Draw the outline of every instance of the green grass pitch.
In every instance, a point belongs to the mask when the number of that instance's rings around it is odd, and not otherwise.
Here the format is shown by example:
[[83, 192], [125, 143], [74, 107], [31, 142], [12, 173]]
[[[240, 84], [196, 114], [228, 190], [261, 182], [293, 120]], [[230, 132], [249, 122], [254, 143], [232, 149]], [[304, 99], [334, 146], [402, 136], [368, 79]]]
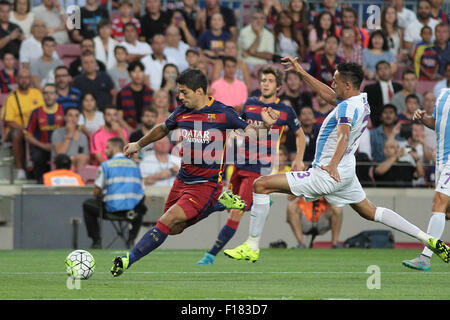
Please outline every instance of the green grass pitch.
[[[244, 261], [234, 261], [220, 253], [213, 266], [199, 266], [195, 263], [203, 256], [204, 250], [178, 250], [158, 249], [135, 264], [120, 277], [114, 279], [109, 272], [114, 257], [124, 251], [104, 250], [90, 250], [96, 260], [96, 272], [89, 280], [81, 281], [79, 290], [67, 285], [67, 277], [64, 270], [64, 259], [71, 250], [0, 250], [0, 287], [8, 290], [0, 290], [1, 300], [43, 299], [48, 300], [92, 299], [97, 300], [133, 299], [160, 300], [273, 300], [358, 299], [409, 299], [419, 299], [432, 300], [449, 299], [450, 295], [449, 277], [450, 273], [450, 265], [444, 263], [437, 257], [433, 256], [431, 272], [420, 272], [406, 268], [401, 265], [401, 260], [414, 258], [419, 250], [381, 249], [261, 249], [260, 261], [255, 264]], [[367, 284], [377, 284], [371, 277], [374, 273], [367, 273], [368, 267], [375, 265], [380, 269], [379, 289], [369, 289]]]

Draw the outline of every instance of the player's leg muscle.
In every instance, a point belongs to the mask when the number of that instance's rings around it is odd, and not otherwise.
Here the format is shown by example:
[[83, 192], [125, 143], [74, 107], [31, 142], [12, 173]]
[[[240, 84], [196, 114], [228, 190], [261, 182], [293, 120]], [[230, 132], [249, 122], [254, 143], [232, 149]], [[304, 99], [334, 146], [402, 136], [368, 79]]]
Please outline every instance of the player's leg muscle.
[[184, 211], [179, 205], [175, 204], [167, 210], [160, 218], [159, 220], [171, 229], [170, 234], [171, 235], [173, 235], [181, 233], [184, 229], [186, 224], [187, 218], [187, 217]]
[[253, 184], [253, 192], [260, 194], [268, 194], [276, 192], [285, 193], [290, 194], [291, 193], [289, 184], [285, 173], [276, 173], [278, 174], [273, 174], [266, 176], [262, 176], [255, 180]]
[[366, 198], [362, 201], [358, 203], [354, 204], [351, 204], [351, 207], [362, 217], [368, 220], [373, 221], [374, 221], [375, 215], [375, 214], [377, 207]]

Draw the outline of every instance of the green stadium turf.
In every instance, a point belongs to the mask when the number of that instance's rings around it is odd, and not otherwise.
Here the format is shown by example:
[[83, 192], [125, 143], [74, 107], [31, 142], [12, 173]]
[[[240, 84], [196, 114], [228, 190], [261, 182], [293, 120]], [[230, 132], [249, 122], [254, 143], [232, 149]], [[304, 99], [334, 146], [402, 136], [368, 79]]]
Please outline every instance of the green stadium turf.
[[[450, 299], [450, 288], [448, 280], [450, 275], [450, 265], [444, 263], [433, 255], [431, 271], [421, 272], [403, 267], [400, 261], [413, 258], [418, 254], [419, 250], [384, 249], [262, 249], [259, 262], [235, 261], [220, 253], [213, 266], [199, 266], [195, 263], [202, 257], [204, 250], [178, 250], [158, 249], [135, 264], [120, 277], [114, 279], [109, 272], [112, 259], [124, 251], [104, 250], [90, 250], [97, 262], [95, 274], [89, 280], [81, 281], [80, 289], [70, 289], [64, 269], [64, 259], [71, 250], [0, 250], [0, 288], [2, 300], [14, 299], [61, 300], [81, 299], [108, 300], [122, 299], [171, 300], [271, 300], [362, 299], [366, 300], [395, 299], [420, 299], [431, 300]], [[372, 264], [380, 269], [380, 289], [369, 289], [366, 283], [375, 284], [367, 270]]]

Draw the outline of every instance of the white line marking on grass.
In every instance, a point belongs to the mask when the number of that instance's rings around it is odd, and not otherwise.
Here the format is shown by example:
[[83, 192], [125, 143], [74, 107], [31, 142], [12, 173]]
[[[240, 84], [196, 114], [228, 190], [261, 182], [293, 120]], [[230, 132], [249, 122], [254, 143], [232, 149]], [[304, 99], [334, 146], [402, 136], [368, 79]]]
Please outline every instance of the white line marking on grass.
[[[144, 271], [128, 271], [127, 274], [288, 274], [354, 274], [366, 274], [368, 273], [363, 271], [359, 272], [350, 272], [328, 271], [324, 272], [316, 271], [252, 271], [164, 271], [160, 272]], [[423, 273], [403, 271], [405, 272], [383, 272], [383, 274], [404, 275], [415, 275], [419, 274], [428, 275], [449, 275], [450, 272], [421, 272]], [[0, 272], [0, 275], [44, 275], [61, 274], [65, 274], [65, 272]], [[109, 271], [102, 272], [100, 271], [96, 271], [95, 274], [109, 274]]]

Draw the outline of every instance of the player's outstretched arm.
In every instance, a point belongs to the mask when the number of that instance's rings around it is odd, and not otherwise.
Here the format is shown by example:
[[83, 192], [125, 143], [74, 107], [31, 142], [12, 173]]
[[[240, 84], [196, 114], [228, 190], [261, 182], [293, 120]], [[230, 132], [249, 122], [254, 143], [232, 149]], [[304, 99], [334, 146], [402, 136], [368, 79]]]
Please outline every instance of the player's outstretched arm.
[[307, 85], [313, 89], [313, 91], [320, 95], [323, 99], [333, 106], [337, 105], [335, 92], [332, 88], [313, 77], [308, 72], [304, 70], [298, 62], [298, 58], [293, 58], [288, 56], [281, 59], [283, 65], [288, 67], [285, 71], [294, 70], [298, 73]]
[[433, 117], [429, 116], [427, 116], [425, 111], [423, 110], [416, 110], [413, 116], [413, 120], [418, 120], [430, 129], [435, 130], [435, 120]]
[[143, 137], [138, 141], [136, 142], [127, 144], [124, 148], [123, 152], [125, 156], [131, 156], [132, 154], [137, 152], [141, 149], [147, 145], [156, 141], [159, 140], [167, 135], [170, 131], [166, 126], [165, 123], [160, 123], [162, 124], [157, 125], [153, 128]]

